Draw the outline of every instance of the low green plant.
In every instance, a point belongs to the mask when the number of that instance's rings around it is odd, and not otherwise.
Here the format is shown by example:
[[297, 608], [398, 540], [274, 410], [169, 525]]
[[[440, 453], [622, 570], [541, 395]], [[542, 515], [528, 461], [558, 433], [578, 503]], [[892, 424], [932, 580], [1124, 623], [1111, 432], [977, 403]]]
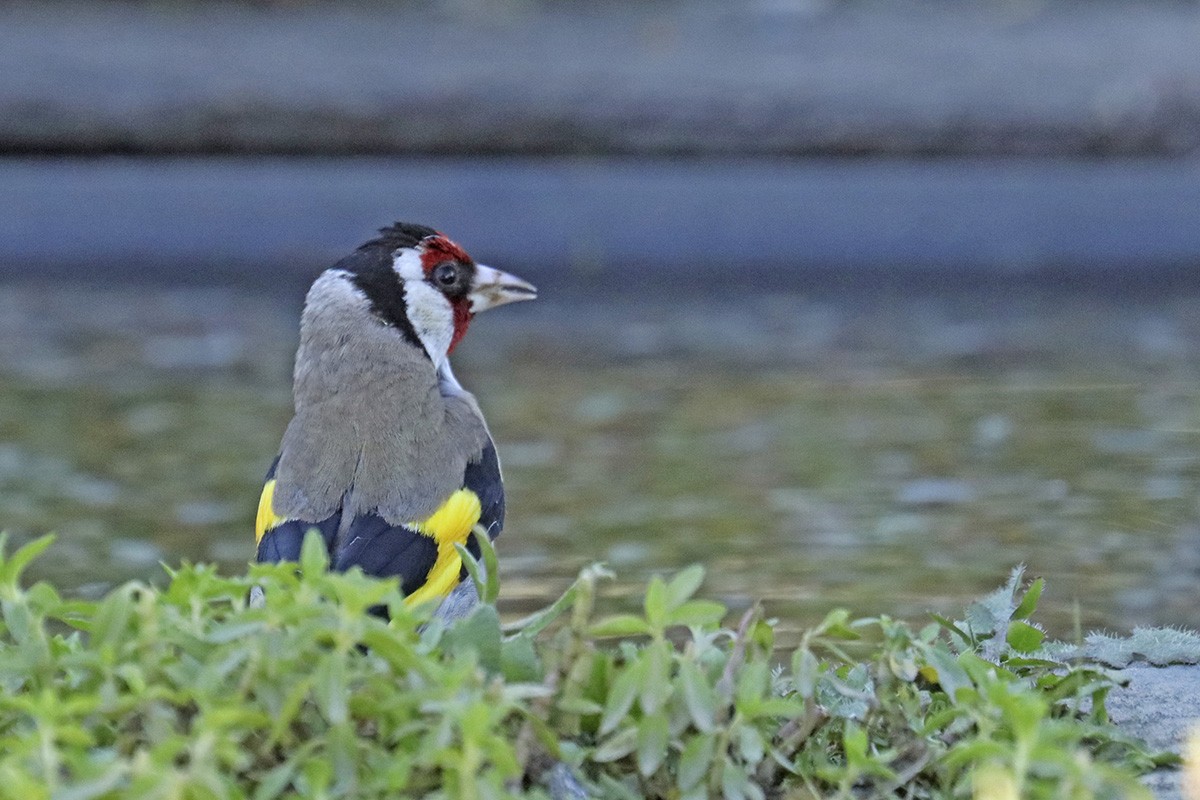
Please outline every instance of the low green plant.
[[[503, 625], [493, 605], [498, 592], [494, 554], [482, 536], [484, 563], [467, 562], [483, 602], [469, 618], [446, 625], [430, 609], [405, 606], [395, 582], [328, 572], [323, 547], [315, 536], [306, 541], [299, 565], [253, 565], [245, 576], [223, 576], [203, 564], [171, 569], [165, 586], [129, 582], [95, 602], [64, 598], [46, 582], [23, 588], [20, 574], [51, 542], [44, 537], [0, 559], [0, 796], [29, 799], [142, 798], [488, 798], [527, 797], [684, 798], [847, 797], [974, 798], [1149, 797], [1135, 777], [1157, 762], [1107, 722], [1103, 702], [1113, 680], [1098, 665], [1051, 656], [1030, 618], [1042, 584], [1024, 585], [1019, 570], [1000, 591], [969, 608], [963, 620], [938, 620], [918, 630], [886, 617], [859, 620], [834, 610], [787, 655], [774, 647], [775, 625], [755, 606], [725, 629], [726, 607], [696, 596], [704, 574], [698, 566], [648, 583], [641, 613], [597, 617], [594, 600], [604, 569], [589, 567], [557, 603], [530, 618]], [[266, 592], [261, 606], [247, 600], [255, 585]], [[386, 606], [390, 621], [368, 612]]]

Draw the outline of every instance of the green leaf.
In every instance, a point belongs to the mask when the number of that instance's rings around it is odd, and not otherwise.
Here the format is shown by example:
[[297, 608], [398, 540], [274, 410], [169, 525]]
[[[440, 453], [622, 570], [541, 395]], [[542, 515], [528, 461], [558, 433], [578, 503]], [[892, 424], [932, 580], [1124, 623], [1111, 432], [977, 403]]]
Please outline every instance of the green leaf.
[[661, 632], [666, 626], [668, 608], [667, 603], [667, 591], [666, 584], [660, 576], [655, 575], [651, 579], [647, 588], [644, 600], [644, 608], [646, 619], [652, 631], [656, 633]]
[[7, 535], [0, 532], [0, 585], [4, 586], [3, 591], [14, 590], [18, 588], [21, 575], [31, 562], [35, 559], [51, 545], [55, 539], [54, 534], [47, 534], [27, 543], [5, 559], [2, 555], [7, 542]]
[[1019, 741], [1035, 741], [1038, 737], [1038, 728], [1043, 722], [1049, 710], [1049, 704], [1042, 696], [1021, 692], [1008, 684], [996, 683], [989, 687], [988, 698], [1001, 709], [1013, 732], [1015, 738]]
[[518, 707], [519, 713], [532, 730], [539, 743], [549, 757], [556, 760], [563, 760], [566, 756], [566, 748], [562, 746], [556, 732], [545, 720], [540, 717], [531, 709], [524, 707]]
[[710, 732], [715, 728], [716, 700], [715, 690], [708, 682], [698, 666], [693, 660], [685, 659], [679, 663], [679, 679], [685, 705], [692, 722], [699, 731]]
[[588, 635], [599, 638], [621, 636], [647, 635], [651, 634], [651, 628], [643, 618], [628, 614], [621, 614], [605, 618], [592, 625], [588, 630]]
[[645, 714], [653, 714], [663, 707], [672, 694], [672, 688], [669, 678], [671, 659], [670, 645], [664, 641], [654, 641], [641, 653], [642, 673], [640, 697], [640, 707]]
[[27, 604], [18, 599], [0, 601], [0, 615], [14, 642], [26, 655], [28, 659], [36, 663], [43, 663], [48, 655], [48, 648], [42, 628]]
[[722, 790], [723, 800], [762, 800], [763, 794], [761, 790], [740, 767], [733, 762], [725, 763], [722, 773]]
[[668, 720], [664, 714], [654, 714], [645, 717], [638, 723], [637, 748], [637, 763], [640, 774], [644, 777], [648, 777], [654, 774], [665, 760], [668, 748], [669, 734]]
[[603, 735], [615, 730], [625, 720], [635, 701], [640, 687], [642, 670], [640, 661], [626, 666], [616, 676], [609, 691], [598, 732]]
[[853, 766], [858, 767], [868, 760], [868, 736], [866, 730], [848, 720], [845, 724], [842, 738], [843, 748], [847, 762]]
[[977, 637], [992, 636], [1001, 633], [1015, 614], [1017, 608], [1014, 601], [1015, 596], [1018, 591], [1024, 575], [1024, 565], [1018, 565], [1011, 572], [1006, 584], [968, 607], [966, 611], [966, 620], [972, 633]]
[[506, 633], [521, 633], [531, 638], [535, 637], [550, 625], [567, 610], [571, 608], [579, 591], [581, 579], [577, 578], [567, 590], [550, 606], [521, 619], [503, 625], [502, 630]]
[[820, 665], [815, 655], [806, 647], [800, 647], [793, 653], [792, 666], [793, 681], [797, 693], [806, 700], [814, 697], [817, 679], [819, 675]]
[[769, 665], [761, 660], [744, 665], [738, 675], [736, 687], [735, 704], [740, 710], [753, 707], [765, 695], [769, 682]]
[[1012, 619], [1017, 620], [1027, 619], [1035, 610], [1041, 595], [1044, 589], [1045, 581], [1041, 578], [1037, 578], [1032, 583], [1029, 588], [1025, 593], [1020, 603], [1012, 615]]
[[495, 604], [499, 594], [499, 569], [498, 556], [494, 543], [482, 526], [476, 525], [472, 532], [476, 542], [480, 549], [485, 573], [484, 587], [480, 594], [481, 601], [486, 604]]
[[952, 654], [937, 646], [925, 647], [925, 654], [926, 666], [921, 669], [922, 676], [938, 684], [952, 701], [956, 700], [957, 693], [960, 689], [974, 687], [967, 673]]
[[484, 569], [468, 548], [461, 544], [456, 542], [454, 547], [476, 590], [476, 594], [482, 601], [487, 591], [487, 587]]
[[535, 682], [541, 680], [542, 676], [541, 664], [532, 639], [524, 634], [504, 640], [501, 645], [501, 671], [505, 679], [510, 682]]
[[872, 756], [870, 739], [866, 730], [853, 722], [846, 721], [843, 736], [843, 749], [845, 754], [847, 765], [860, 774], [878, 776], [888, 780], [894, 780], [895, 776], [892, 770], [884, 763]]
[[867, 667], [863, 664], [858, 664], [852, 668], [840, 670], [844, 674], [840, 675], [829, 672], [824, 673], [818, 681], [816, 692], [816, 700], [832, 717], [846, 719], [864, 719], [875, 700], [872, 681]]
[[637, 748], [639, 731], [637, 727], [629, 726], [616, 733], [600, 744], [591, 755], [591, 760], [600, 763], [616, 761], [630, 754]]
[[231, 642], [263, 632], [265, 625], [261, 620], [251, 620], [247, 621], [219, 623], [211, 627], [204, 640], [213, 644], [225, 644]]
[[918, 668], [914, 654], [908, 649], [890, 651], [887, 655], [887, 665], [892, 674], [904, 682], [912, 682], [918, 676]]
[[389, 629], [385, 627], [370, 626], [363, 634], [362, 642], [374, 654], [383, 658], [395, 669], [406, 670], [412, 668], [418, 660], [417, 654], [413, 652], [411, 643], [402, 640]]
[[259, 779], [257, 787], [253, 795], [253, 800], [273, 800], [281, 795], [290, 785], [297, 771], [298, 766], [308, 758], [315, 746], [316, 742], [309, 742], [302, 746], [285, 761], [267, 772]]
[[466, 617], [449, 626], [444, 635], [444, 646], [453, 652], [460, 653], [472, 652], [477, 655], [480, 665], [491, 673], [500, 673], [503, 668], [502, 637], [499, 617], [494, 605], [479, 605]]
[[274, 744], [284, 739], [301, 711], [309, 702], [308, 696], [316, 678], [311, 674], [307, 674], [279, 693], [274, 695], [269, 705], [274, 717], [270, 732], [267, 741]]
[[705, 780], [712, 766], [715, 751], [716, 737], [713, 733], [692, 736], [684, 747], [681, 754], [677, 770], [677, 785], [680, 790], [686, 792], [702, 784]]
[[349, 687], [347, 681], [344, 659], [337, 653], [331, 653], [319, 662], [314, 672], [314, 691], [317, 702], [326, 721], [331, 725], [340, 725], [348, 719]]
[[960, 647], [972, 646], [975, 641], [975, 637], [970, 633], [961, 629], [956, 622], [933, 612], [931, 615], [938, 625], [950, 633], [957, 642]]
[[718, 625], [727, 613], [726, 607], [717, 601], [692, 600], [682, 604], [669, 613], [667, 619], [667, 626], [695, 626], [704, 627]]
[[947, 767], [953, 769], [960, 769], [968, 765], [985, 763], [1004, 760], [1008, 754], [1008, 749], [1006, 745], [994, 740], [986, 739], [968, 738], [956, 744], [946, 757], [944, 762]]
[[601, 705], [585, 698], [580, 697], [564, 698], [557, 704], [557, 708], [563, 713], [576, 714], [582, 716], [591, 716], [600, 715], [604, 709]]
[[983, 686], [999, 678], [1002, 681], [1011, 681], [1015, 676], [1005, 668], [983, 657], [975, 652], [967, 651], [957, 655], [956, 660], [958, 664], [966, 673], [973, 686], [978, 687]]
[[762, 649], [763, 652], [769, 653], [774, 650], [774, 639], [775, 633], [773, 621], [762, 620], [758, 620], [750, 627], [749, 632], [748, 641], [752, 642]]
[[700, 587], [704, 578], [704, 568], [700, 565], [691, 565], [675, 575], [665, 587], [665, 603], [667, 611], [673, 611], [677, 609], [690, 599]]
[[1019, 781], [1015, 777], [1011, 769], [994, 762], [983, 762], [971, 772], [972, 797], [982, 800], [1006, 800], [1020, 797]]
[[764, 758], [766, 746], [762, 736], [756, 728], [748, 724], [742, 724], [738, 730], [738, 743], [739, 751], [744, 762], [755, 767]]
[[317, 528], [311, 528], [305, 535], [302, 545], [300, 557], [300, 564], [303, 574], [310, 578], [327, 572], [329, 557], [324, 540]]
[[769, 717], [782, 718], [793, 717], [804, 712], [804, 704], [795, 698], [769, 697], [753, 703], [752, 714], [747, 715], [749, 719], [757, 719]]
[[[118, 762], [112, 764], [103, 772], [87, 780], [78, 780], [69, 788], [61, 788], [53, 793], [54, 800], [91, 800], [104, 797], [113, 797], [120, 787], [128, 778], [129, 767], [126, 763]], [[34, 795], [31, 791], [18, 796], [30, 797]]]
[[133, 616], [133, 604], [132, 593], [137, 590], [135, 584], [126, 584], [109, 594], [97, 607], [90, 627], [93, 644], [105, 646], [115, 646], [128, 640], [127, 631]]
[[1009, 625], [1006, 639], [1009, 646], [1018, 653], [1031, 653], [1036, 651], [1040, 648], [1045, 637], [1044, 632], [1024, 621], [1016, 620]]

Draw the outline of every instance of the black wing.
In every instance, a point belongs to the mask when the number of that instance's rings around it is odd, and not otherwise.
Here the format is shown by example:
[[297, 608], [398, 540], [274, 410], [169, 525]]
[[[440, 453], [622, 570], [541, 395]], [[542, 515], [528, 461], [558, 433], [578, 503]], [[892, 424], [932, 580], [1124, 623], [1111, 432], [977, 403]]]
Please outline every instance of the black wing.
[[438, 544], [434, 539], [404, 526], [392, 526], [377, 514], [364, 514], [356, 517], [349, 527], [333, 561], [333, 568], [342, 572], [358, 565], [367, 574], [379, 577], [399, 577], [404, 595], [412, 595], [424, 585], [439, 556]]
[[320, 532], [326, 544], [326, 549], [331, 551], [340, 520], [340, 511], [321, 521], [308, 521], [282, 518], [275, 513], [273, 506], [273, 495], [275, 475], [279, 460], [277, 455], [268, 471], [259, 505], [256, 523], [257, 553], [256, 558], [258, 562], [299, 561], [302, 542], [308, 531], [315, 528]]
[[497, 454], [494, 443], [489, 439], [478, 461], [468, 463], [464, 475], [463, 487], [473, 491], [479, 497], [481, 505], [480, 523], [488, 533], [490, 538], [495, 539], [500, 533], [503, 527], [505, 515], [505, 497]]
[[[267, 483], [259, 511], [258, 561], [298, 560], [304, 535], [314, 526], [320, 531], [332, 556], [333, 569], [343, 571], [358, 565], [365, 573], [381, 577], [399, 577], [404, 594], [412, 595], [422, 588], [430, 578], [430, 573], [448, 566], [439, 562], [458, 558], [452, 546], [439, 548], [439, 540], [432, 531], [421, 532], [405, 525], [392, 525], [375, 513], [356, 515], [339, 542], [335, 541], [341, 517], [340, 512], [321, 522], [282, 519], [273, 515], [269, 501], [278, 457], [267, 475]], [[489, 441], [477, 461], [469, 462], [464, 472], [462, 488], [474, 494], [479, 500], [479, 524], [483, 526], [491, 538], [498, 536], [504, 524], [505, 499], [495, 446]], [[478, 558], [480, 554], [474, 537], [466, 539], [467, 549]], [[465, 579], [467, 572], [464, 567], [458, 571], [457, 580]]]

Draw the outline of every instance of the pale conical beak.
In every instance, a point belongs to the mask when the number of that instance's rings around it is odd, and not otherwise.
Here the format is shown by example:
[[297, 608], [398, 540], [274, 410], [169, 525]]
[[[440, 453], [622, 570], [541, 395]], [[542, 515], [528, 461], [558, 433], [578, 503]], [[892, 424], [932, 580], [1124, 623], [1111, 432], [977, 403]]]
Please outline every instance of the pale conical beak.
[[472, 289], [468, 294], [471, 312], [475, 313], [512, 302], [535, 299], [537, 295], [536, 287], [513, 275], [484, 265], [476, 265], [475, 277]]

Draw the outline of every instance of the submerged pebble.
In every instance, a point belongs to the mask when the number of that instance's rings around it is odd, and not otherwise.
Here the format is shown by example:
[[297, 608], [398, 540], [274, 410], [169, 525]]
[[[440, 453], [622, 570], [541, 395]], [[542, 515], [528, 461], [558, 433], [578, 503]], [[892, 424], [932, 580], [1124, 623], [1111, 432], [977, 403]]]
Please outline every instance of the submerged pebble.
[[139, 539], [118, 538], [111, 541], [109, 545], [109, 553], [114, 562], [124, 565], [157, 565], [160, 561], [167, 560], [162, 550], [155, 543]]
[[907, 482], [898, 489], [895, 498], [898, 504], [908, 506], [952, 506], [973, 502], [976, 498], [977, 494], [972, 484], [964, 480], [949, 478], [924, 478]]
[[212, 501], [195, 501], [180, 504], [175, 507], [175, 517], [181, 523], [187, 525], [208, 525], [231, 522], [243, 515], [248, 516], [248, 510], [230, 502]]
[[229, 332], [214, 332], [196, 336], [168, 335], [155, 336], [145, 341], [142, 349], [148, 365], [162, 369], [199, 368], [214, 369], [232, 366], [243, 356], [244, 348], [240, 335]]

